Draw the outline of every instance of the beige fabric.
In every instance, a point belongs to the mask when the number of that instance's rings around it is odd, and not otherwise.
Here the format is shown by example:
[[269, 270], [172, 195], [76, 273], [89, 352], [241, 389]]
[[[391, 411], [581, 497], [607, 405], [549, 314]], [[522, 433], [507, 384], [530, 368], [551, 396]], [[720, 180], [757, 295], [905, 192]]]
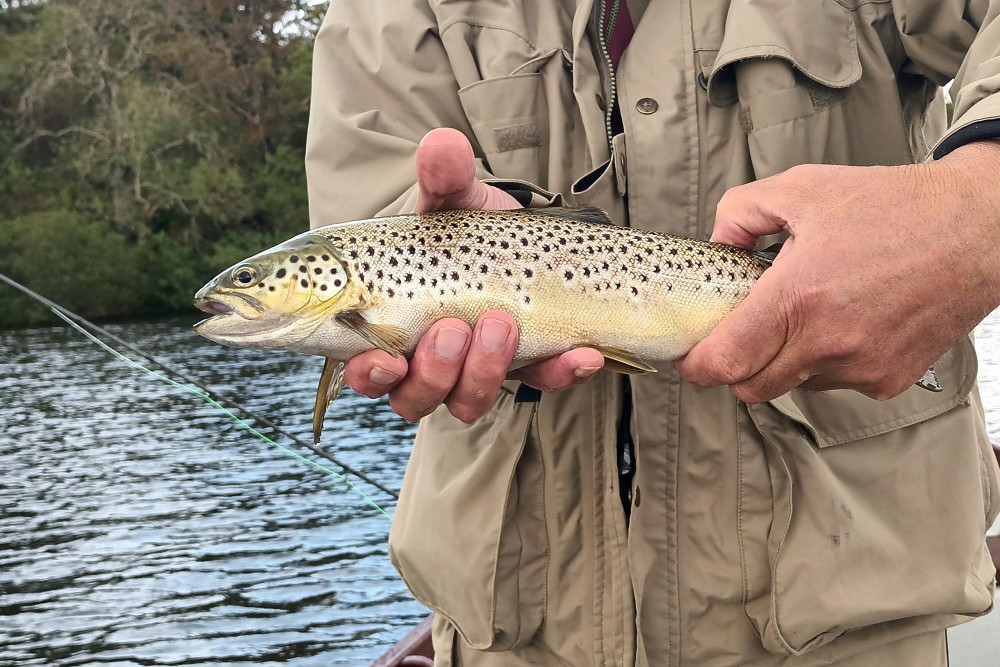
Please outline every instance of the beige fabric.
[[[946, 663], [943, 629], [991, 608], [993, 571], [982, 537], [1000, 508], [998, 474], [985, 434], [972, 345], [965, 341], [935, 365], [946, 391], [936, 395], [916, 388], [882, 404], [849, 391], [794, 392], [761, 406], [739, 404], [726, 388], [702, 389], [683, 383], [671, 365], [633, 381], [638, 466], [631, 525], [627, 530], [617, 488], [615, 429], [620, 410], [620, 377], [601, 372], [593, 382], [531, 403], [516, 403], [512, 382], [489, 415], [470, 427], [441, 410], [422, 420], [390, 538], [390, 556], [416, 597], [439, 613], [434, 633], [439, 665], [762, 665], [940, 665]], [[588, 1], [436, 0], [334, 0], [316, 44], [313, 104], [307, 160], [313, 225], [411, 209], [415, 201], [413, 158], [417, 142], [431, 127], [455, 126], [472, 139], [483, 177], [530, 182], [572, 204], [602, 205], [617, 223], [706, 238], [724, 190], [801, 163], [898, 164], [923, 160], [945, 130], [941, 84], [958, 73], [955, 127], [1000, 116], [1000, 3], [921, 0], [653, 0], [645, 10], [616, 78], [625, 132], [608, 140], [603, 110], [611, 95], [588, 30], [595, 13]], [[653, 115], [634, 111], [642, 97], [658, 101]]]

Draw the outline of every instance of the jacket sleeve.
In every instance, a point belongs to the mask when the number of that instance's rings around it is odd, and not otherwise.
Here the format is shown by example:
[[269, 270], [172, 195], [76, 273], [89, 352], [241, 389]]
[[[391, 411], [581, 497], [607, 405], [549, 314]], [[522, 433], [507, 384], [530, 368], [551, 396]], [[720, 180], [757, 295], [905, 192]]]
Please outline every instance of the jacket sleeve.
[[932, 151], [933, 157], [939, 158], [963, 144], [978, 140], [1000, 138], [1000, 0], [893, 0], [894, 13], [904, 46], [917, 71], [942, 84], [954, 78], [951, 92], [954, 102], [954, 113], [951, 126]]
[[[417, 144], [426, 132], [437, 127], [453, 127], [472, 137], [472, 132], [457, 95], [458, 88], [433, 15], [425, 0], [333, 0], [315, 42], [311, 105], [306, 154], [306, 166], [312, 227], [353, 219], [412, 211], [417, 197], [414, 160]], [[487, 176], [480, 160], [480, 176]]]

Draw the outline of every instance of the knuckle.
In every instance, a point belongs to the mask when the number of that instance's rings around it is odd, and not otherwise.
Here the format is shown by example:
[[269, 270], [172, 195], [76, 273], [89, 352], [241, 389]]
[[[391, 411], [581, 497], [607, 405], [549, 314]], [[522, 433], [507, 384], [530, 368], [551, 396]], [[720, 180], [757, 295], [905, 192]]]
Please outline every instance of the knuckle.
[[754, 404], [761, 403], [767, 400], [758, 387], [747, 383], [733, 385], [729, 388], [736, 398], [741, 401], [748, 404]]
[[466, 424], [472, 424], [481, 417], [485, 412], [478, 407], [475, 407], [468, 404], [452, 402], [447, 404], [447, 407], [452, 416]]
[[749, 371], [747, 362], [741, 359], [737, 356], [729, 352], [718, 352], [706, 361], [706, 369], [710, 378], [721, 382], [728, 385], [734, 384], [745, 379]]

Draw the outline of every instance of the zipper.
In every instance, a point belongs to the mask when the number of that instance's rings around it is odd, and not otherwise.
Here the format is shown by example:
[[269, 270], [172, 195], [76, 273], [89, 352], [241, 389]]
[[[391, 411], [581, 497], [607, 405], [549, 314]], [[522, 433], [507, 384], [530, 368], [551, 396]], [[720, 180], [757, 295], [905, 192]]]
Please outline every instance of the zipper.
[[605, 104], [605, 123], [606, 139], [610, 150], [612, 146], [613, 135], [612, 124], [613, 109], [616, 102], [616, 76], [609, 52], [609, 41], [620, 7], [621, 0], [614, 0], [609, 15], [609, 29], [605, 35], [606, 26], [604, 20], [604, 0], [594, 0], [594, 8], [596, 15], [597, 35], [604, 68], [605, 80], [608, 85]]

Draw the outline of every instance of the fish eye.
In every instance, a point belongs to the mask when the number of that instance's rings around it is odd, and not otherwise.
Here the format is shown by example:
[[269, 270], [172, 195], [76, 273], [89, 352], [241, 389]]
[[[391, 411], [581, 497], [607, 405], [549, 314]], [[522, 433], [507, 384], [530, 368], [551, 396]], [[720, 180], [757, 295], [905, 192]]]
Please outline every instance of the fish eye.
[[253, 267], [247, 266], [241, 266], [233, 271], [232, 278], [236, 284], [244, 287], [253, 285], [257, 278], [257, 272]]

